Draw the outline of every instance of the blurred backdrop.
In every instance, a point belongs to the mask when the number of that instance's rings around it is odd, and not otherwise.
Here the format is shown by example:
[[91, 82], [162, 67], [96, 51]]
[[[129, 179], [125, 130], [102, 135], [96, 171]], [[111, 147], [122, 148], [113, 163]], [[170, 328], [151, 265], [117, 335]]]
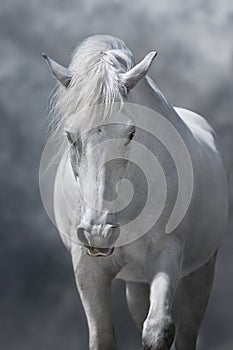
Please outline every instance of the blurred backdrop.
[[[0, 158], [1, 204], [0, 208], [1, 224], [0, 249], [0, 350], [68, 350], [87, 349], [88, 338], [86, 321], [75, 285], [70, 257], [60, 240], [57, 232], [47, 217], [41, 202], [38, 183], [38, 171], [41, 155], [45, 142], [47, 98], [55, 83], [39, 53], [43, 50], [59, 62], [65, 65], [69, 63], [71, 52], [82, 39], [94, 33], [108, 33], [122, 38], [135, 55], [136, 60], [141, 60], [149, 50], [158, 50], [158, 55], [151, 68], [150, 74], [173, 105], [187, 107], [205, 116], [218, 133], [229, 175], [233, 168], [233, 2], [226, 0], [151, 1], [147, 0], [128, 1], [86, 0], [1, 0], [0, 7]], [[232, 281], [233, 215], [231, 210], [228, 230], [219, 253], [214, 289], [200, 334], [199, 350], [230, 350], [233, 344], [233, 285]], [[141, 349], [139, 335], [126, 309], [123, 282], [115, 281], [113, 287], [113, 308], [116, 331], [120, 349], [131, 350]], [[233, 189], [231, 188], [231, 204], [233, 200]]]

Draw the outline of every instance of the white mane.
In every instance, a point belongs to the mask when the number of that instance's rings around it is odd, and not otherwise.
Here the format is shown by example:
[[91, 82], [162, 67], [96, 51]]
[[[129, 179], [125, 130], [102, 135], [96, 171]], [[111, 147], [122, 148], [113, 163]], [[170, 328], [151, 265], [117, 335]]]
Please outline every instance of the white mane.
[[[51, 100], [51, 109], [50, 113], [51, 119], [49, 125], [49, 132], [54, 134], [62, 127], [68, 116], [75, 114], [80, 118], [79, 111], [85, 108], [93, 106], [100, 103], [106, 104], [108, 110], [114, 102], [121, 102], [126, 92], [126, 88], [120, 82], [118, 73], [130, 70], [135, 64], [132, 54], [122, 40], [108, 35], [95, 35], [89, 37], [80, 44], [74, 52], [69, 69], [72, 73], [72, 78], [69, 87], [65, 88], [59, 84], [57, 87]], [[86, 115], [82, 123], [91, 122]]]

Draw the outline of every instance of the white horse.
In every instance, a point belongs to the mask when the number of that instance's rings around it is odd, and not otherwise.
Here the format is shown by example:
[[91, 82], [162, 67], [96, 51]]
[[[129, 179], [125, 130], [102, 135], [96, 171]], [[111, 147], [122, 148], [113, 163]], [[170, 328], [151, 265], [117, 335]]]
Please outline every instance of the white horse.
[[[179, 324], [177, 328], [175, 345], [177, 350], [194, 350], [201, 322], [206, 308], [212, 285], [217, 251], [220, 244], [227, 218], [228, 206], [228, 188], [223, 163], [216, 144], [216, 135], [207, 122], [200, 116], [190, 111], [171, 106], [147, 74], [156, 52], [149, 53], [140, 63], [136, 64], [130, 51], [120, 39], [105, 35], [91, 36], [80, 44], [73, 56], [72, 61], [68, 69], [62, 66], [43, 54], [59, 84], [53, 104], [54, 119], [51, 124], [52, 131], [66, 142], [70, 157], [63, 157], [57, 173], [54, 191], [54, 207], [57, 225], [64, 243], [71, 253], [77, 286], [86, 315], [89, 328], [89, 349], [94, 350], [110, 350], [117, 349], [111, 313], [111, 283], [114, 278], [120, 278], [125, 281], [128, 307], [133, 319], [142, 332], [143, 349], [158, 350], [171, 348], [175, 334], [175, 328], [171, 313], [175, 291], [179, 292]], [[84, 117], [81, 111], [103, 103], [106, 114], [110, 115], [115, 102], [123, 103], [126, 101], [144, 106], [162, 114], [181, 136], [189, 152], [193, 169], [193, 195], [187, 212], [181, 223], [170, 234], [165, 231], [165, 222], [171, 214], [170, 202], [165, 206], [162, 223], [152, 226], [148, 232], [130, 243], [120, 246], [115, 244], [121, 235], [121, 220], [117, 213], [111, 213], [106, 209], [103, 197], [115, 194], [115, 184], [125, 176], [137, 186], [137, 192], [143, 199], [145, 183], [140, 181], [139, 172], [132, 176], [127, 156], [133, 143], [132, 139], [149, 138], [139, 130], [131, 117], [122, 117], [117, 124], [111, 126], [99, 122], [86, 132], [91, 123], [95, 124], [95, 114], [87, 112]], [[169, 175], [171, 193], [177, 179], [173, 173], [167, 152], [160, 148], [160, 160]], [[98, 157], [94, 157], [89, 149], [109, 139], [118, 139], [117, 147], [102, 147]], [[129, 205], [127, 215], [134, 217], [135, 207]], [[118, 163], [107, 162], [106, 159], [114, 159], [117, 151]], [[84, 201], [81, 192], [93, 205], [94, 209]], [[67, 196], [72, 204], [74, 211], [67, 204]], [[148, 148], [149, 142], [145, 139], [144, 143]], [[84, 244], [77, 244], [78, 238]], [[64, 135], [58, 132], [64, 130]]]

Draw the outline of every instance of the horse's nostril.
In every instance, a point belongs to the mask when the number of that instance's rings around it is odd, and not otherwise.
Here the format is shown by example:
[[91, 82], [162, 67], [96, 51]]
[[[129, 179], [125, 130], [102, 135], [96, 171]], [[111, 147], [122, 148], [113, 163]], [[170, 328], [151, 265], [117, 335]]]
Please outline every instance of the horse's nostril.
[[121, 225], [117, 223], [115, 224], [111, 224], [111, 228], [117, 228]]
[[88, 245], [88, 241], [85, 234], [85, 229], [82, 227], [78, 227], [77, 232], [78, 240], [79, 238], [80, 242], [85, 243], [83, 244]]
[[120, 231], [119, 226], [121, 226], [117, 223], [111, 224], [113, 223], [94, 225], [89, 225], [85, 223], [81, 223], [77, 228], [77, 236], [80, 243], [87, 247], [92, 247], [107, 248], [112, 247], [115, 243], [119, 236]]

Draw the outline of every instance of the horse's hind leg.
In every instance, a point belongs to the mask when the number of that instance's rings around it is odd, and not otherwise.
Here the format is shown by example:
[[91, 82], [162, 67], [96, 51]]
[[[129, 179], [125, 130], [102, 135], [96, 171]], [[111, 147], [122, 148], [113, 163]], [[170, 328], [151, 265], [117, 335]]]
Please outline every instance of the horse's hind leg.
[[150, 293], [149, 285], [145, 283], [130, 282], [126, 282], [126, 293], [128, 308], [135, 323], [137, 327], [141, 330], [142, 330], [143, 324], [146, 318], [149, 308], [149, 291]]
[[215, 264], [217, 252], [216, 252], [207, 263], [186, 277], [185, 277], [179, 282], [178, 291], [180, 320], [175, 345], [177, 350], [196, 350], [196, 342], [200, 326], [203, 318], [210, 294], [214, 277]]

